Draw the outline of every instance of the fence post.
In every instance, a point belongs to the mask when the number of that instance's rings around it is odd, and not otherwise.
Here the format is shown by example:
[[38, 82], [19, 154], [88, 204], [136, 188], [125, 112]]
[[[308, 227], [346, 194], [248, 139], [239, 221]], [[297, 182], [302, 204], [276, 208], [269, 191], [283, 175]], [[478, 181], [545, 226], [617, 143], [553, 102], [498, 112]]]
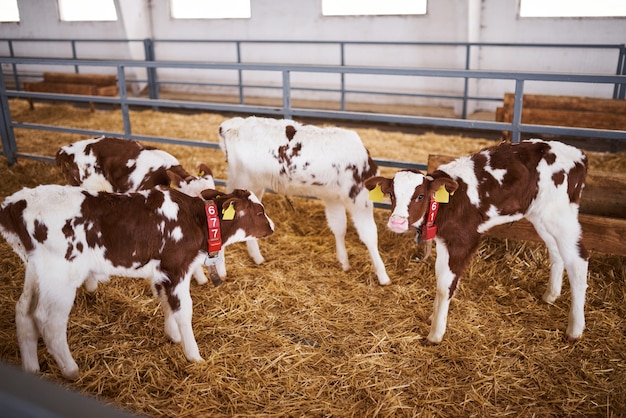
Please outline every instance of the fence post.
[[[149, 96], [149, 98], [157, 100], [159, 97], [159, 93], [157, 77], [156, 68], [150, 67], [146, 67]], [[152, 39], [146, 38], [144, 41], [144, 52], [146, 61], [155, 61], [154, 43]]]
[[[461, 119], [467, 119], [467, 105], [468, 99], [469, 81], [468, 77], [464, 77], [464, 88], [463, 97], [462, 110]], [[466, 44], [466, 55], [465, 70], [470, 70], [470, 52], [471, 44]]]
[[[618, 61], [616, 75], [626, 75], [626, 45], [622, 44], [619, 49]], [[615, 84], [614, 89], [613, 95], [613, 99], [626, 99], [626, 84]]]
[[[238, 80], [239, 100], [239, 104], [244, 104], [243, 78], [242, 73], [243, 73], [241, 69], [238, 69]], [[237, 40], [236, 45], [237, 63], [241, 65], [241, 42]]]
[[6, 87], [4, 81], [4, 74], [0, 65], [0, 105], [1, 110], [0, 127], [0, 135], [2, 139], [2, 145], [3, 153], [8, 161], [8, 165], [12, 166], [16, 161], [17, 146], [11, 120], [11, 116], [9, 107], [8, 98], [6, 94]]
[[516, 79], [515, 91], [514, 102], [514, 108], [512, 124], [512, 136], [511, 143], [519, 143], [521, 139], [521, 127], [520, 127], [522, 116], [523, 94], [524, 79]]
[[291, 101], [290, 92], [290, 73], [287, 69], [282, 72], [283, 90], [283, 115], [285, 119], [291, 119], [292, 117]]
[[[12, 68], [15, 86], [15, 89], [19, 91], [21, 90], [19, 79], [19, 76], [17, 70], [17, 64], [13, 63], [12, 64]], [[15, 57], [12, 40], [8, 40], [8, 46], [10, 55], [8, 55], [12, 58], [14, 58]]]
[[[70, 40], [72, 52], [72, 57], [75, 61], [77, 59], [76, 44], [76, 40]], [[74, 67], [75, 73], [79, 73], [79, 67], [78, 65], [74, 65]]]
[[[345, 112], [346, 108], [346, 104], [345, 81], [345, 73], [341, 71], [340, 77], [341, 77], [340, 81], [341, 85], [341, 103], [340, 110]], [[341, 41], [340, 46], [340, 64], [342, 67], [345, 66], [345, 43]]]
[[125, 76], [124, 65], [119, 65], [117, 69], [119, 91], [120, 101], [120, 106], [122, 113], [124, 129], [124, 134], [127, 139], [131, 136], [131, 127], [129, 113], [129, 106], [127, 100], [127, 93]]

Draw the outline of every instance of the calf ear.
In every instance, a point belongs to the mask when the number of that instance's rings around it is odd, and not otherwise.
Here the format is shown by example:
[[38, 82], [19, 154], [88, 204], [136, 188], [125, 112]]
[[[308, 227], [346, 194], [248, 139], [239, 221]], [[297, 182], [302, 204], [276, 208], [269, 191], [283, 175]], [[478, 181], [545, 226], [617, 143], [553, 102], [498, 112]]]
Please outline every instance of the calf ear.
[[240, 200], [241, 199], [233, 198], [228, 198], [222, 205], [222, 220], [233, 220], [236, 214], [236, 212], [235, 208], [237, 204], [236, 202]]
[[200, 192], [200, 194], [203, 199], [208, 200], [214, 200], [221, 195], [225, 195], [217, 190], [211, 189], [206, 189]]
[[201, 177], [207, 178], [209, 177], [213, 177], [213, 175], [212, 171], [206, 164], [202, 163], [199, 166], [198, 176]]
[[184, 182], [184, 179], [174, 172], [170, 170], [167, 170], [167, 175], [169, 179], [171, 188], [172, 187], [176, 187], [177, 188], [181, 186]]
[[374, 189], [380, 184], [381, 189], [385, 194], [389, 194], [392, 190], [392, 186], [393, 180], [385, 177], [380, 176], [377, 176], [366, 179], [364, 182], [365, 187], [370, 191]]
[[459, 187], [458, 183], [454, 180], [448, 177], [442, 177], [434, 179], [430, 176], [426, 176], [424, 179], [431, 180], [431, 190], [437, 190], [443, 185], [448, 192], [448, 193], [453, 194]]

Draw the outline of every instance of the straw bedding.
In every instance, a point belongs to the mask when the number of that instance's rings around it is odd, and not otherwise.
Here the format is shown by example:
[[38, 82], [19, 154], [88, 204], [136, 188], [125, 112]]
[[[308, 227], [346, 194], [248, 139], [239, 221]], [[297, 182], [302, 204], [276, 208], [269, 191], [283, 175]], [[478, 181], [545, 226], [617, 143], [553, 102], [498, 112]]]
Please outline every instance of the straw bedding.
[[[565, 282], [562, 296], [553, 306], [540, 301], [549, 275], [549, 260], [543, 245], [487, 238], [466, 273], [451, 306], [447, 332], [441, 345], [423, 346], [434, 296], [434, 258], [419, 263], [411, 260], [422, 251], [415, 246], [412, 235], [396, 235], [383, 228], [389, 211], [377, 209], [375, 214], [380, 232], [380, 248], [393, 284], [379, 287], [366, 250], [350, 226], [347, 241], [352, 270], [343, 273], [335, 259], [334, 238], [326, 226], [322, 204], [312, 200], [292, 198], [293, 207], [284, 197], [268, 194], [264, 200], [268, 214], [276, 224], [276, 234], [260, 242], [267, 263], [256, 267], [241, 243], [227, 250], [228, 277], [222, 287], [192, 285], [194, 331], [205, 363], [191, 364], [185, 361], [181, 347], [168, 341], [163, 331], [163, 317], [147, 281], [115, 278], [90, 295], [80, 288], [69, 322], [68, 342], [83, 375], [77, 382], [64, 381], [51, 358], [40, 343], [41, 373], [47, 378], [129, 410], [153, 417], [253, 416], [621, 416], [626, 410], [626, 289], [625, 258], [603, 254], [591, 254], [586, 314], [587, 328], [580, 342], [568, 343], [563, 340], [570, 302], [569, 286]], [[418, 135], [364, 128], [357, 129], [374, 157], [426, 162], [428, 153], [465, 154], [494, 143], [490, 141], [430, 134]], [[24, 270], [21, 262], [4, 241], [0, 239], [0, 360], [20, 364], [14, 324], [15, 305], [22, 289]], [[211, 114], [186, 115], [145, 111], [132, 113], [133, 132], [217, 142], [216, 127], [225, 117]], [[12, 101], [15, 120], [89, 128], [122, 129], [119, 111], [96, 111], [61, 105], [38, 104], [33, 112], [24, 101]], [[23, 159], [9, 169], [4, 158], [0, 163], [2, 198], [26, 186], [64, 182], [53, 164]], [[58, 146], [82, 138], [75, 135], [17, 129], [19, 151], [53, 155]], [[225, 178], [225, 166], [220, 150], [164, 146], [192, 171], [203, 160], [214, 168], [217, 178]], [[592, 168], [626, 172], [625, 154], [590, 154]]]

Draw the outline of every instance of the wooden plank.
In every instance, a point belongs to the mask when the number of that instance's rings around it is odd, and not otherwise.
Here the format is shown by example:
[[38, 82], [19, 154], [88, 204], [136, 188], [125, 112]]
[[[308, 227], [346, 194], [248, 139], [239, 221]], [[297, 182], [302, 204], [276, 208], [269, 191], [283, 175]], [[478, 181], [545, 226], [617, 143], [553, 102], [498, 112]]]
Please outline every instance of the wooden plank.
[[[544, 109], [540, 109], [523, 107], [521, 122], [529, 124], [562, 126], [573, 127], [580, 127], [598, 129], [626, 130], [626, 113], [606, 113], [583, 111], [566, 110]], [[512, 109], [506, 109], [498, 116], [503, 120], [497, 120], [503, 122], [511, 122], [513, 117], [513, 113]]]
[[[523, 107], [539, 109], [572, 110], [605, 113], [626, 113], [626, 100], [595, 98], [576, 96], [563, 96], [545, 95], [525, 94], [523, 97]], [[514, 98], [514, 93], [505, 93], [503, 102], [505, 108], [513, 108]]]
[[[622, 219], [580, 214], [579, 219], [583, 232], [583, 242], [588, 250], [591, 251], [614, 254], [626, 256], [626, 245], [624, 242], [624, 236], [626, 236], [626, 219]], [[522, 220], [515, 222], [497, 226], [489, 230], [486, 234], [493, 237], [520, 240], [539, 242], [543, 242], [537, 234], [532, 224], [523, 218]]]
[[90, 74], [84, 73], [74, 73], [52, 72], [43, 72], [44, 82], [80, 84], [87, 84], [99, 86], [104, 86], [115, 85], [117, 82], [117, 77], [114, 75]]
[[115, 85], [111, 86], [97, 87], [96, 95], [101, 96], [116, 96], [119, 94], [119, 90], [117, 85]]
[[43, 82], [37, 82], [35, 83], [24, 83], [24, 88], [26, 91], [35, 92], [60, 93], [84, 95], [95, 95], [96, 91], [95, 86], [82, 84], [53, 83]]
[[587, 176], [582, 196], [580, 208], [580, 212], [585, 214], [626, 219], [626, 174], [620, 173], [613, 173], [597, 171], [590, 171]]

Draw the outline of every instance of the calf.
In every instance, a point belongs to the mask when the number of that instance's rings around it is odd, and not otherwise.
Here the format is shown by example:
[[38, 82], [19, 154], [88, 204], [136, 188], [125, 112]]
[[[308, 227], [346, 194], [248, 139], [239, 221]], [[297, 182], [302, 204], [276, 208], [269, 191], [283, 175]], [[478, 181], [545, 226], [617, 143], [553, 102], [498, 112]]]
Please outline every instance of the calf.
[[[323, 128], [300, 124], [291, 120], [280, 120], [252, 117], [245, 118], [236, 117], [222, 123], [219, 129], [220, 146], [228, 163], [228, 176], [227, 189], [244, 188], [251, 190], [261, 198], [266, 188], [282, 194], [318, 197], [324, 204], [328, 224], [335, 237], [337, 257], [344, 270], [350, 269], [345, 243], [346, 225], [346, 208], [350, 213], [355, 227], [362, 242], [367, 246], [380, 284], [387, 285], [390, 281], [378, 251], [377, 229], [373, 216], [373, 205], [368, 199], [368, 192], [363, 185], [363, 180], [377, 174], [378, 169], [357, 134], [353, 131], [337, 128]], [[263, 263], [264, 259], [255, 240], [247, 241], [249, 253], [257, 264]]]
[[[181, 342], [187, 360], [196, 362], [202, 361], [192, 329], [192, 303], [189, 291], [190, 275], [206, 258], [208, 250], [216, 250], [216, 239], [221, 238], [222, 245], [270, 235], [273, 231], [273, 222], [266, 216], [261, 202], [249, 191], [237, 190], [225, 195], [213, 190], [202, 191], [202, 197], [210, 202], [167, 188], [124, 194], [92, 192], [73, 186], [44, 185], [31, 189], [25, 188], [6, 198], [0, 209], [0, 232], [25, 264], [25, 286], [16, 308], [17, 334], [24, 370], [38, 372], [37, 341], [40, 334], [65, 378], [75, 379], [79, 374], [78, 367], [71, 354], [67, 342], [67, 322], [78, 288], [87, 280], [107, 280], [110, 275], [149, 278], [165, 314], [165, 333], [175, 342]], [[221, 212], [226, 209], [230, 212], [228, 219]]]
[[367, 179], [364, 183], [370, 191], [378, 187], [391, 198], [392, 212], [388, 222], [389, 230], [400, 233], [408, 231], [411, 226], [420, 229], [424, 240], [435, 238], [437, 253], [436, 264], [437, 288], [430, 332], [426, 340], [431, 343], [440, 343], [445, 333], [449, 304], [462, 274], [479, 245], [481, 235], [491, 227], [525, 218], [531, 222], [547, 246], [551, 262], [551, 273], [547, 290], [543, 296], [544, 301], [552, 303], [560, 296], [564, 265], [567, 270], [572, 294], [571, 308], [566, 336], [571, 340], [579, 339], [585, 326], [584, 309], [588, 263], [588, 254], [582, 242], [581, 226], [578, 221], [578, 208], [587, 170], [587, 158], [579, 149], [556, 142], [549, 142], [536, 139], [516, 144], [504, 144], [490, 148], [441, 166], [429, 175], [407, 170], [397, 172], [393, 179], [378, 177]]
[[[97, 138], [78, 141], [60, 148], [56, 155], [56, 163], [65, 176], [70, 185], [82, 187], [92, 191], [102, 191], [126, 193], [149, 189], [160, 185], [165, 186], [171, 185], [191, 196], [199, 196], [204, 189], [216, 189], [211, 170], [204, 163], [199, 166], [199, 176], [193, 176], [185, 170], [174, 156], [162, 150], [140, 144], [140, 142], [105, 136]], [[226, 273], [223, 257], [219, 257], [215, 267], [218, 271], [210, 270], [212, 282], [217, 286]], [[208, 282], [201, 265], [193, 275], [199, 285]], [[96, 290], [88, 285], [88, 291]]]

